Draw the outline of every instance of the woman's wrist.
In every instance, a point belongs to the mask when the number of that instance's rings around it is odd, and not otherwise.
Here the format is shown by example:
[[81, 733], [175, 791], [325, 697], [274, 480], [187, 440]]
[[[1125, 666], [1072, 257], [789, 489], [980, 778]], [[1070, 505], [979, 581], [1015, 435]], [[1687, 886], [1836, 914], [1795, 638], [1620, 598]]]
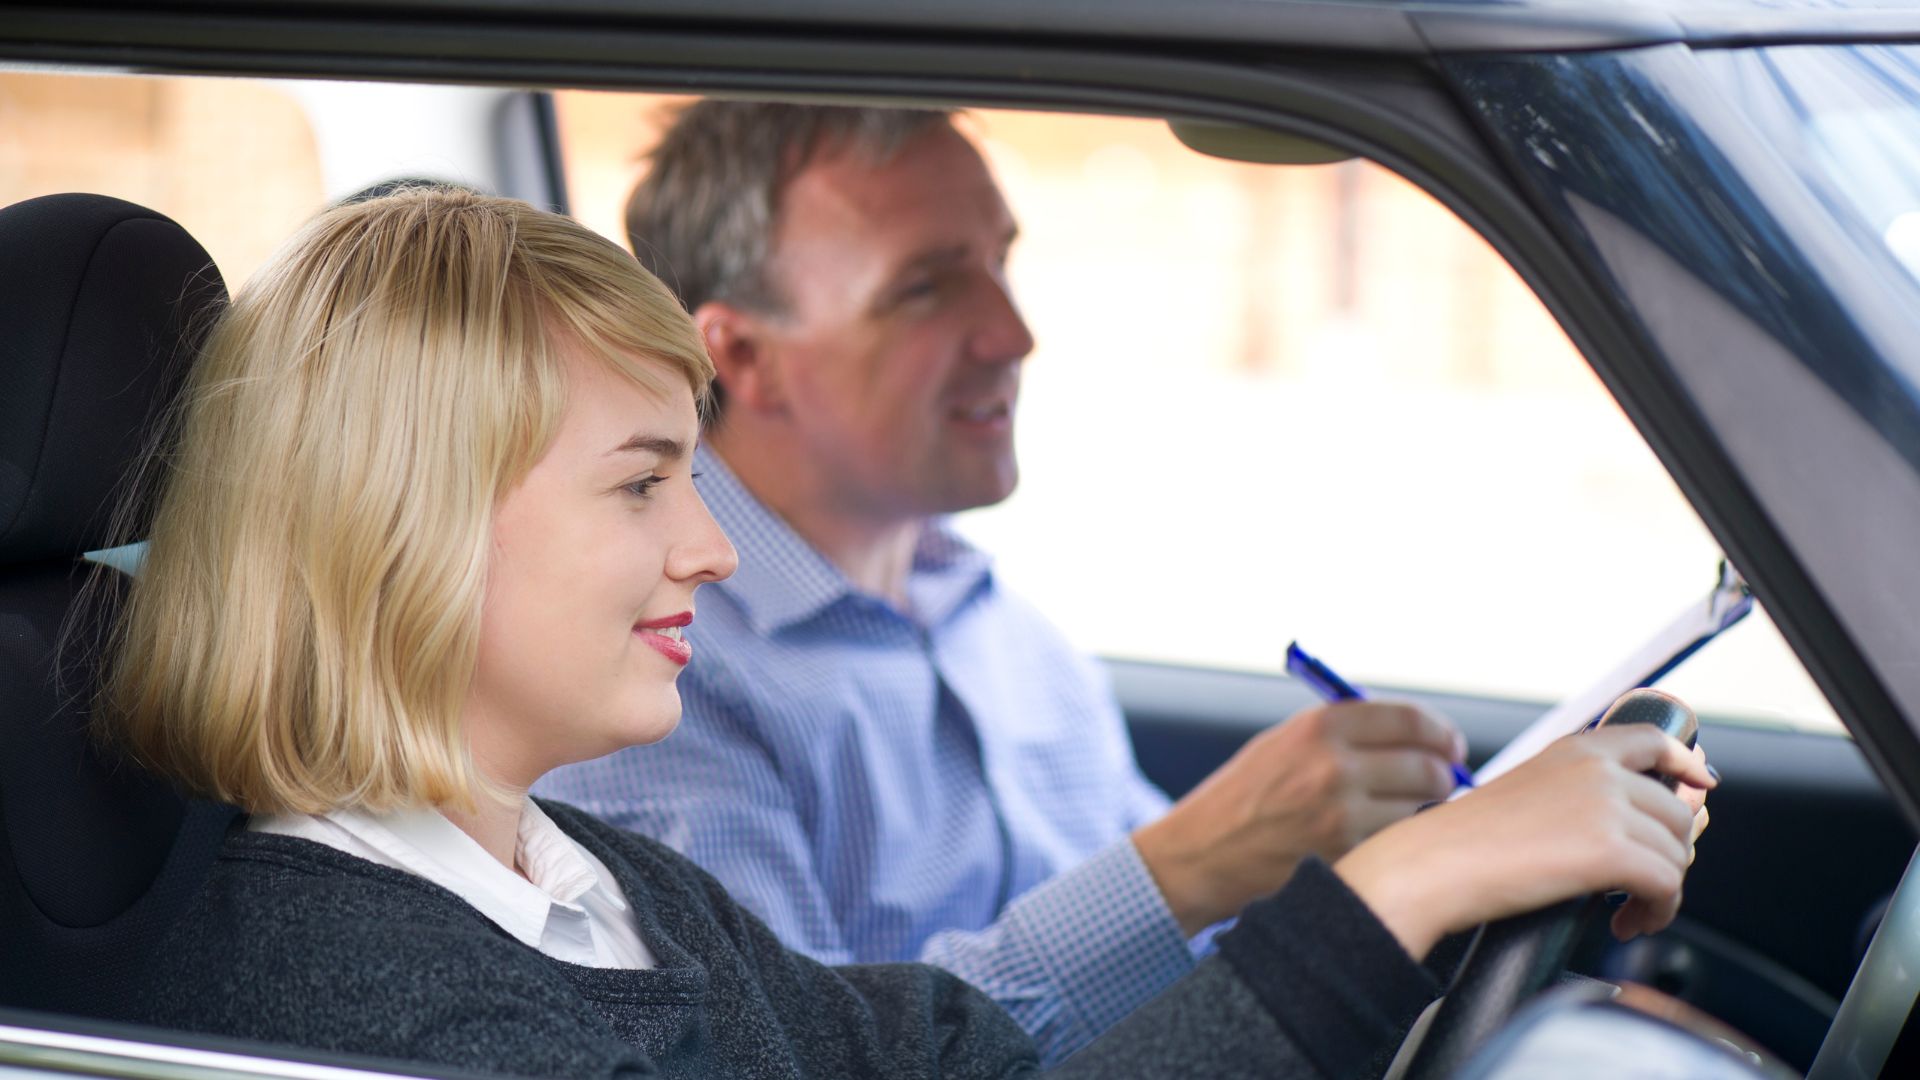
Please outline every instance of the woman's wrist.
[[1333, 870], [1415, 960], [1422, 960], [1451, 926], [1445, 886], [1435, 887], [1442, 879], [1413, 852], [1396, 843], [1384, 833], [1354, 849], [1333, 864]]

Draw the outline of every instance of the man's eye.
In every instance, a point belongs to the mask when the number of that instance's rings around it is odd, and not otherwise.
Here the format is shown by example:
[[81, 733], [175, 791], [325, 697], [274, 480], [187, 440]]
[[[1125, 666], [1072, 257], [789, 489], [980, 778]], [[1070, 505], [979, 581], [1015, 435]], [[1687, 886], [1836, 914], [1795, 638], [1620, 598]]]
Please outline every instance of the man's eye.
[[654, 488], [665, 480], [665, 477], [654, 476], [645, 478], [623, 485], [624, 490], [643, 499], [650, 498]]

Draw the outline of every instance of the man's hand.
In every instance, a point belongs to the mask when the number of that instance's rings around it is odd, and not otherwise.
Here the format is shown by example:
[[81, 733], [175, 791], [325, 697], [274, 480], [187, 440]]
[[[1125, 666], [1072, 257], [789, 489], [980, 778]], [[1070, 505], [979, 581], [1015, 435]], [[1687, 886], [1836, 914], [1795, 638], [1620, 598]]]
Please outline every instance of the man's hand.
[[1134, 843], [1184, 932], [1190, 934], [1238, 912], [1248, 901], [1279, 889], [1308, 853], [1333, 861], [1382, 828], [1410, 815], [1419, 806], [1445, 797], [1454, 787], [1449, 764], [1464, 760], [1464, 740], [1451, 723], [1414, 705], [1367, 701], [1311, 707], [1259, 735], [1157, 821], [1134, 832]]

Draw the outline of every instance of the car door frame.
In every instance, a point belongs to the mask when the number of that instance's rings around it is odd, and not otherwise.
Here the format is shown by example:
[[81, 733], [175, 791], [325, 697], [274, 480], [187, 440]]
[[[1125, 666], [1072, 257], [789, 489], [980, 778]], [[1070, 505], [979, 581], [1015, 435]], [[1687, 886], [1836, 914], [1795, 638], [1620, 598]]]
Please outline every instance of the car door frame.
[[[1538, 48], [1561, 39], [1588, 48], [1673, 39], [1657, 22], [1558, 26], [1532, 12], [1433, 16], [1415, 37], [1387, 35], [1380, 53], [1144, 43], [1124, 35], [1139, 28], [1144, 5], [1122, 3], [1112, 17], [1117, 36], [994, 34], [960, 15], [915, 5], [909, 30], [862, 31], [833, 23], [799, 30], [774, 6], [734, 2], [724, 20], [701, 22], [610, 4], [396, 4], [376, 19], [345, 4], [284, 10], [267, 3], [230, 0], [217, 13], [159, 5], [132, 11], [112, 5], [19, 6], [0, 25], [0, 61], [96, 65], [173, 73], [262, 74], [793, 96], [1153, 115], [1257, 126], [1317, 140], [1369, 158], [1426, 190], [1495, 246], [1553, 314], [1755, 589], [1912, 822], [1920, 823], [1920, 739], [1743, 480], [1638, 318], [1502, 161], [1422, 43], [1433, 39], [1451, 50]], [[1307, 5], [1274, 5], [1280, 23], [1307, 11], [1320, 21], [1299, 30], [1300, 39], [1352, 43], [1340, 24], [1379, 16]], [[882, 6], [855, 2], [830, 7], [844, 19], [877, 18]]]

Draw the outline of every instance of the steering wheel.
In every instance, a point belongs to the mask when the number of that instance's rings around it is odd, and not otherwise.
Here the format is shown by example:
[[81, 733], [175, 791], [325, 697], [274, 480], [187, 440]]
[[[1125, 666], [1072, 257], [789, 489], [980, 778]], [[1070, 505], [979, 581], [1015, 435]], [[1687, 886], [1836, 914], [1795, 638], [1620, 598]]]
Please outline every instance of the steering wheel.
[[[1455, 1075], [1487, 1037], [1500, 1028], [1523, 1002], [1557, 982], [1586, 925], [1603, 904], [1598, 896], [1583, 896], [1483, 926], [1417, 1048], [1405, 1075], [1408, 1080], [1437, 1080]], [[1697, 718], [1682, 701], [1659, 691], [1640, 688], [1620, 697], [1599, 721], [1599, 725], [1652, 724], [1692, 748], [1697, 738]]]

